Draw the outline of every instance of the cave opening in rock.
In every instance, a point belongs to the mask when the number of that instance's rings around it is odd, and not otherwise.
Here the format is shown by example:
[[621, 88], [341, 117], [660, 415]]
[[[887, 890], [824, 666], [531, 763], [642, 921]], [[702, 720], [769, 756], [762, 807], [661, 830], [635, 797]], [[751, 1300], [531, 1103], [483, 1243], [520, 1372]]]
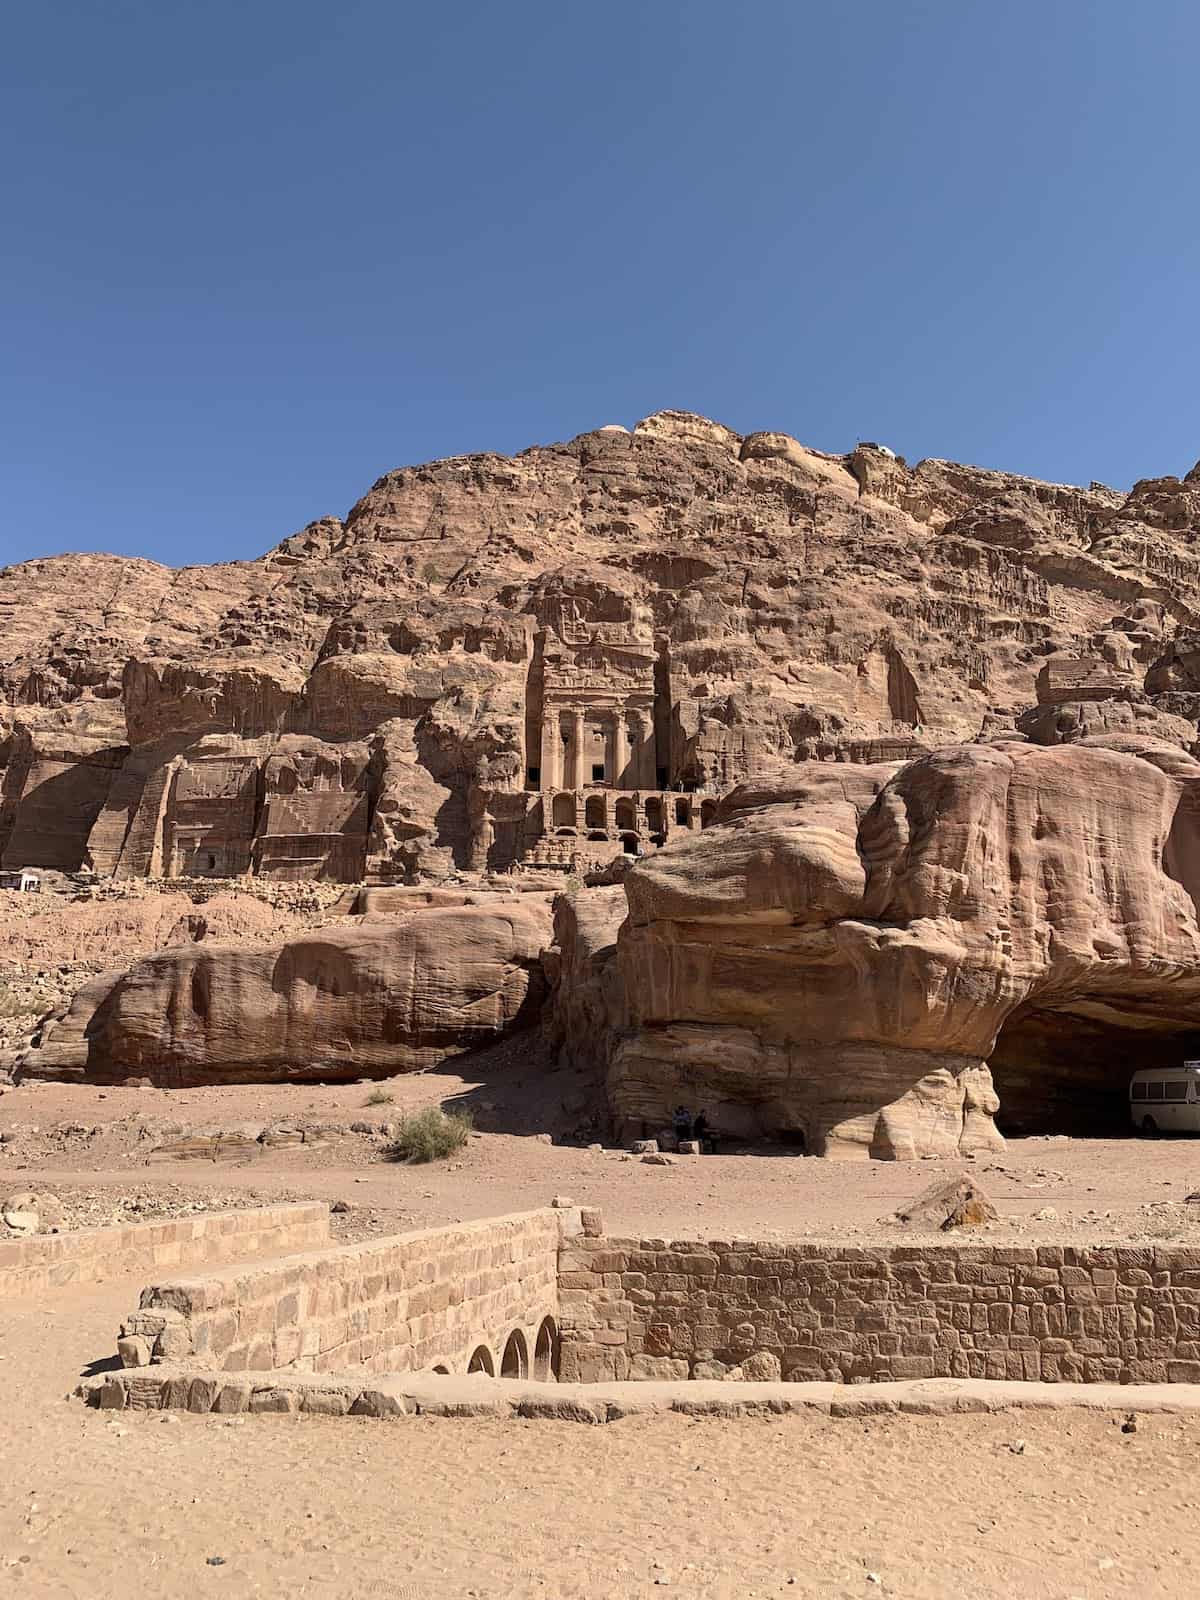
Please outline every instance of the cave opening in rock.
[[783, 1146], [803, 1154], [807, 1153], [808, 1145], [808, 1139], [805, 1129], [798, 1127], [785, 1127], [775, 1135], [776, 1141]]
[[1183, 1027], [1168, 1016], [1138, 1016], [1109, 1009], [1099, 1003], [1077, 1002], [1074, 1010], [1021, 1007], [1003, 1027], [989, 1061], [994, 1087], [1001, 1104], [994, 1120], [1000, 1132], [1008, 1136], [1064, 1134], [1076, 1137], [1118, 1137], [1135, 1134], [1129, 1110], [1129, 1083], [1138, 1069], [1181, 1065], [1186, 1059], [1200, 1059], [1200, 1033]]

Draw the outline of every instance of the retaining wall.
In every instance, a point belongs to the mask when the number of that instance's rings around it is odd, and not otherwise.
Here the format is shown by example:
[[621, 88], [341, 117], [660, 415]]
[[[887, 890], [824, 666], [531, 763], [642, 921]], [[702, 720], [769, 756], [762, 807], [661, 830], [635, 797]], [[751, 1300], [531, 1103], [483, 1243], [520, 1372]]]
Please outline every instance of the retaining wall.
[[524, 1375], [534, 1354], [539, 1330], [558, 1314], [557, 1258], [561, 1232], [580, 1228], [580, 1212], [546, 1209], [298, 1255], [237, 1271], [223, 1270], [157, 1283], [143, 1291], [139, 1309], [126, 1322], [118, 1348], [126, 1367], [166, 1360], [224, 1372], [287, 1369], [326, 1372], [362, 1367], [372, 1371], [406, 1372], [440, 1365], [463, 1372], [476, 1349], [485, 1348], [499, 1374], [505, 1345], [514, 1332], [525, 1349]]
[[561, 1377], [566, 1381], [716, 1377], [749, 1361], [745, 1376], [769, 1377], [772, 1369], [793, 1381], [945, 1377], [1094, 1382], [1200, 1382], [1200, 1249], [1182, 1247], [901, 1245], [867, 1248], [732, 1241], [690, 1242], [579, 1237], [566, 1244], [560, 1258]]
[[154, 1272], [173, 1267], [197, 1267], [259, 1255], [317, 1248], [329, 1241], [329, 1207], [324, 1202], [281, 1204], [39, 1235], [0, 1243], [0, 1297], [36, 1294], [61, 1285], [96, 1282], [135, 1272]]

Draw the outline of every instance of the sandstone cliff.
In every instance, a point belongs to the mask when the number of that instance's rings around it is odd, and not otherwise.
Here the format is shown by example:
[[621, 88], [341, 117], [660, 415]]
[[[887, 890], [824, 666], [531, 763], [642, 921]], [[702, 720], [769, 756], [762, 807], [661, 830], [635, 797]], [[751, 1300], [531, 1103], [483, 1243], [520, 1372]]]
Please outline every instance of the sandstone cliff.
[[141, 959], [125, 970], [101, 974], [79, 992], [64, 1014], [44, 1025], [39, 1043], [19, 1060], [20, 1076], [115, 1083], [145, 1079], [164, 1088], [211, 1082], [334, 1081], [423, 1069], [537, 1021], [544, 993], [540, 955], [550, 936], [549, 907], [539, 896], [523, 896], [482, 906], [434, 907], [403, 917], [367, 914], [274, 943], [213, 945], [208, 941], [171, 948]]
[[[583, 1035], [606, 1066], [610, 1103], [628, 1131], [660, 1128], [677, 1102], [704, 1109], [715, 1126], [742, 1136], [792, 1136], [817, 1154], [902, 1157], [980, 1150], [998, 1144], [995, 1122], [1021, 1132], [1127, 1127], [1127, 1088], [1135, 1066], [1181, 1062], [1200, 1038], [1200, 764], [1174, 747], [1131, 738], [1102, 736], [1064, 748], [1011, 742], [952, 746], [896, 768], [808, 765], [777, 786], [746, 786], [727, 797], [710, 829], [657, 851], [623, 878], [629, 913], [599, 963], [582, 914], [558, 922], [562, 973], [615, 966], [617, 977], [592, 994], [618, 993], [605, 1024]], [[578, 1005], [569, 986], [555, 1006], [569, 1030]]]
[[[878, 445], [832, 457], [775, 432], [743, 435], [701, 418], [671, 411], [517, 455], [457, 457], [386, 474], [342, 519], [327, 516], [253, 561], [170, 570], [147, 561], [91, 555], [53, 557], [0, 571], [0, 862], [135, 876], [276, 876], [407, 882], [523, 862], [564, 867], [606, 850], [650, 848], [699, 818], [662, 804], [663, 791], [713, 795], [797, 759], [894, 760], [1012, 726], [1030, 706], [1061, 740], [1097, 731], [1147, 733], [1186, 746], [1196, 737], [1200, 568], [1192, 547], [1200, 513], [1200, 473], [1141, 482], [1129, 493], [1069, 487], [931, 459], [911, 468]], [[585, 803], [589, 780], [639, 796], [623, 817]], [[574, 791], [578, 810], [550, 814], [557, 789]]]

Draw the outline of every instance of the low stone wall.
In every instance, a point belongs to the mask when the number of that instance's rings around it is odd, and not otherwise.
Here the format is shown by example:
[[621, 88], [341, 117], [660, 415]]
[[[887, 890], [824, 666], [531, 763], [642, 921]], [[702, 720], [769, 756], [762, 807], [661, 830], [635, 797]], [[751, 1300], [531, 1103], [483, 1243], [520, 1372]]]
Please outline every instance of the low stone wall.
[[567, 1381], [744, 1377], [850, 1381], [943, 1377], [1129, 1383], [1200, 1382], [1200, 1248], [1135, 1246], [1025, 1247], [917, 1244], [867, 1248], [733, 1241], [623, 1240], [579, 1236], [560, 1254], [561, 1377]]
[[561, 1235], [581, 1229], [580, 1211], [546, 1209], [288, 1257], [248, 1269], [219, 1271], [157, 1283], [143, 1291], [139, 1309], [126, 1322], [118, 1348], [126, 1367], [164, 1360], [219, 1371], [297, 1370], [327, 1372], [356, 1368], [400, 1372], [440, 1367], [459, 1373], [481, 1352], [499, 1375], [509, 1348], [513, 1375], [525, 1376], [533, 1365], [552, 1377], [558, 1303], [557, 1257]]
[[548, 1384], [479, 1377], [438, 1377], [428, 1374], [394, 1375], [271, 1373], [213, 1375], [165, 1364], [86, 1377], [74, 1392], [89, 1405], [106, 1410], [185, 1410], [201, 1414], [274, 1413], [402, 1419], [408, 1416], [545, 1420], [600, 1424], [665, 1413], [721, 1419], [812, 1414], [837, 1419], [873, 1418], [893, 1413], [930, 1418], [1021, 1409], [1048, 1410], [1084, 1409], [1114, 1413], [1183, 1414], [1200, 1412], [1200, 1386], [1185, 1384], [1140, 1385], [1007, 1382], [971, 1379], [904, 1380], [869, 1384], [691, 1381]]
[[173, 1267], [197, 1267], [259, 1255], [314, 1249], [329, 1241], [329, 1209], [326, 1203], [289, 1203], [39, 1235], [0, 1243], [0, 1298], [31, 1295], [66, 1284], [97, 1282], [136, 1272], [154, 1272]]

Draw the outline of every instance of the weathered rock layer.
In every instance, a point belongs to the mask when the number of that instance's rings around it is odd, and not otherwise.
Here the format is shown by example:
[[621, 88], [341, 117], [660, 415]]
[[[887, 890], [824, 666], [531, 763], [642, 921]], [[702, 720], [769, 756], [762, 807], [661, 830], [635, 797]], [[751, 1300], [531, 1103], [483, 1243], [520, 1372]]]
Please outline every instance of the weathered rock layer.
[[1002, 728], [1037, 701], [1030, 736], [1055, 743], [1106, 730], [1192, 743], [1200, 704], [1200, 566], [1192, 549], [1200, 513], [1200, 472], [1142, 482], [1127, 494], [1063, 486], [934, 460], [911, 467], [877, 445], [829, 456], [771, 431], [745, 435], [686, 413], [663, 412], [628, 430], [610, 427], [517, 455], [460, 457], [388, 473], [347, 514], [315, 522], [256, 561], [172, 570], [150, 562], [83, 554], [33, 561], [0, 573], [0, 864], [140, 876], [261, 876], [405, 882], [515, 864], [582, 871], [621, 850], [636, 856], [704, 820], [702, 800], [797, 759], [896, 760]]
[[549, 938], [550, 922], [547, 903], [529, 896], [503, 906], [430, 909], [404, 920], [383, 916], [355, 918], [279, 944], [248, 946], [191, 945], [160, 952], [121, 972], [102, 975], [80, 992], [66, 1014], [21, 1061], [21, 1075], [112, 1082], [143, 1078], [163, 1087], [216, 1082], [295, 1080], [332, 1081], [421, 1070], [536, 1021], [544, 990], [539, 955]]
[[1136, 1065], [1178, 1060], [1200, 1023], [1200, 763], [1159, 745], [1041, 747], [1011, 743], [951, 747], [895, 769], [809, 765], [776, 789], [748, 786], [729, 795], [705, 834], [668, 845], [624, 877], [629, 913], [598, 958], [582, 912], [558, 920], [561, 972], [577, 976], [555, 1008], [569, 1032], [580, 990], [595, 997], [616, 993], [606, 1029], [588, 1028], [605, 1061], [611, 1106], [628, 1129], [658, 1128], [681, 1101], [729, 1133], [792, 1137], [821, 1154], [902, 1157], [975, 1150], [999, 1143], [994, 1119], [1011, 1093], [1014, 1126], [1108, 1126], [1124, 1117], [1129, 1073]]

